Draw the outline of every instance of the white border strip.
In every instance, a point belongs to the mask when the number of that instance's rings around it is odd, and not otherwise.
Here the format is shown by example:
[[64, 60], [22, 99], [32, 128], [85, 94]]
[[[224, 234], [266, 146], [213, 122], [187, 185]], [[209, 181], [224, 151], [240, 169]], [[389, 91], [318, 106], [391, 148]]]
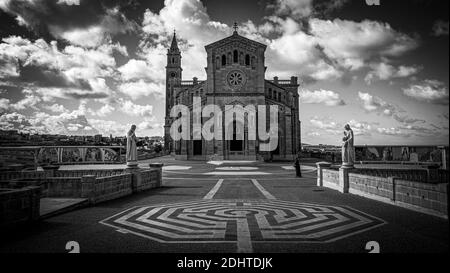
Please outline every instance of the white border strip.
[[261, 185], [260, 185], [256, 179], [251, 179], [252, 183], [259, 189], [257, 190], [260, 190], [263, 195], [268, 199], [275, 200], [276, 198], [271, 194]]
[[205, 195], [203, 199], [212, 199], [221, 186], [223, 181], [223, 179], [219, 179], [215, 186]]

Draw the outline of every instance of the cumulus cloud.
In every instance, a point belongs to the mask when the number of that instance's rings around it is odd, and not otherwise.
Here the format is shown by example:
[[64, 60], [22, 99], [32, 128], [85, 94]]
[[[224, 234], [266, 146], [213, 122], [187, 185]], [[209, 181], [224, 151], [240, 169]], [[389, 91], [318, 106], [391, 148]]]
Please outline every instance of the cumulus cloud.
[[381, 113], [388, 116], [392, 116], [396, 111], [396, 106], [393, 105], [376, 96], [374, 96], [368, 93], [358, 92], [358, 95], [364, 109], [368, 112], [374, 112]]
[[10, 105], [10, 100], [6, 98], [0, 98], [0, 110], [3, 111], [9, 109]]
[[342, 66], [350, 70], [357, 70], [364, 66], [366, 63], [374, 58], [398, 56], [417, 47], [418, 43], [417, 40], [407, 35], [394, 30], [389, 24], [375, 21], [365, 20], [361, 22], [357, 22], [346, 20], [336, 19], [332, 21], [313, 18], [309, 21], [311, 32], [316, 38], [318, 42], [323, 48], [326, 55], [336, 61]]
[[70, 6], [71, 5], [80, 5], [80, 0], [58, 0], [57, 4], [65, 4]]
[[397, 106], [387, 102], [380, 98], [381, 97], [374, 96], [368, 93], [358, 92], [358, 97], [362, 104], [363, 109], [368, 112], [372, 112], [386, 116], [391, 117], [395, 120], [402, 123], [409, 124], [420, 122], [423, 123], [426, 121], [422, 119], [413, 118], [406, 115], [404, 110]]
[[134, 100], [138, 99], [145, 96], [154, 95], [158, 98], [160, 98], [164, 95], [165, 89], [164, 84], [158, 84], [151, 82], [147, 82], [143, 80], [138, 80], [140, 81], [128, 82], [123, 83], [118, 86], [118, 90], [122, 93], [130, 97]]
[[31, 116], [26, 116], [17, 112], [7, 113], [0, 116], [0, 128], [3, 130], [10, 130], [15, 129], [24, 132], [47, 134], [83, 135], [92, 135], [97, 133], [98, 131], [92, 127], [84, 115], [78, 115], [77, 111], [69, 113], [65, 112], [58, 115], [53, 115], [41, 112], [37, 112]]
[[155, 74], [164, 74], [162, 73], [156, 73], [157, 71], [152, 70], [150, 66], [143, 60], [130, 59], [127, 63], [117, 69], [121, 72], [122, 79], [126, 80], [147, 79], [151, 80], [155, 78]]
[[394, 78], [406, 78], [414, 75], [418, 73], [421, 69], [421, 67], [413, 66], [403, 66], [395, 67], [387, 63], [382, 62], [380, 63], [372, 64], [370, 67], [373, 69], [366, 75], [365, 80], [366, 84], [371, 84], [375, 80], [390, 80]]
[[448, 105], [449, 103], [449, 93], [447, 88], [444, 83], [436, 80], [425, 80], [418, 84], [413, 84], [403, 90], [404, 95], [405, 95], [419, 101], [422, 101], [435, 104]]
[[107, 97], [112, 92], [107, 85], [104, 78], [113, 76], [116, 72], [116, 62], [112, 52], [121, 51], [120, 45], [109, 44], [105, 44], [95, 49], [86, 49], [75, 46], [66, 46], [62, 50], [58, 49], [56, 40], [48, 43], [41, 38], [33, 42], [27, 39], [16, 36], [11, 36], [4, 38], [0, 44], [0, 63], [7, 63], [15, 73], [9, 73], [7, 79], [19, 86], [34, 86], [44, 96], [48, 98], [51, 96], [69, 98], [96, 98]]
[[131, 125], [129, 124], [123, 124], [113, 120], [95, 119], [88, 119], [88, 121], [99, 133], [103, 135], [107, 135], [107, 136], [111, 134], [115, 136], [125, 136]]
[[153, 106], [151, 105], [140, 105], [136, 104], [131, 101], [127, 100], [120, 100], [119, 104], [120, 106], [121, 111], [129, 115], [139, 117], [150, 117], [152, 116]]
[[300, 94], [300, 103], [313, 104], [324, 104], [328, 106], [340, 106], [345, 105], [345, 101], [341, 99], [339, 94], [333, 91], [325, 90], [321, 89], [321, 90], [312, 91], [306, 90], [301, 91]]
[[354, 132], [355, 135], [362, 136], [369, 136], [378, 124], [378, 123], [369, 122], [363, 121], [358, 121], [353, 119], [349, 121], [345, 122], [340, 122], [332, 120], [328, 118], [323, 118], [316, 116], [309, 120], [314, 129], [319, 129], [320, 131], [313, 131], [320, 135], [322, 130], [323, 133], [328, 134], [339, 135], [343, 133], [345, 124], [349, 124]]
[[448, 36], [449, 34], [449, 21], [437, 20], [433, 26], [433, 35], [436, 36]]
[[275, 11], [277, 15], [288, 15], [294, 18], [298, 19], [308, 17], [313, 14], [313, 0], [276, 0], [274, 4], [272, 4], [271, 9], [272, 7]]
[[16, 17], [19, 24], [25, 26], [40, 35], [45, 36], [49, 34], [55, 38], [63, 39], [75, 45], [86, 47], [96, 47], [111, 39], [114, 35], [131, 31], [135, 29], [136, 24], [128, 20], [120, 10], [118, 3], [103, 1], [92, 1], [66, 0], [53, 1], [39, 0], [28, 1], [20, 0], [3, 1], [0, 5], [0, 9]]
[[410, 135], [397, 128], [392, 127], [390, 128], [377, 128], [377, 132], [382, 135], [394, 136], [409, 137]]

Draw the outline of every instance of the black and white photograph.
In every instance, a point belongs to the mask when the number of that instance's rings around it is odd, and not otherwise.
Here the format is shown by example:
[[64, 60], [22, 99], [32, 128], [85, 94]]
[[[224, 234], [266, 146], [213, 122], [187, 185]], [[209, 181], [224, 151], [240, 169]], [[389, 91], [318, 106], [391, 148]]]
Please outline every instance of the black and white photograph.
[[13, 0], [0, 0], [0, 255], [24, 253], [96, 253], [149, 254], [147, 261], [158, 265], [160, 254], [167, 254], [166, 268], [186, 272], [256, 270], [269, 273], [286, 256], [291, 260], [315, 253], [354, 254], [449, 254], [448, 196], [449, 186], [449, 2], [441, 0]]

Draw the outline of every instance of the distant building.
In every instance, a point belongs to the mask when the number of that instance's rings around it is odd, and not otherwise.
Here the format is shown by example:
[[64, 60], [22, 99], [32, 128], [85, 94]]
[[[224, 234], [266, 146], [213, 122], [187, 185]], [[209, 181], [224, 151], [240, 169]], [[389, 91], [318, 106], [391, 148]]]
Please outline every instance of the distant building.
[[[216, 42], [205, 46], [207, 54], [206, 81], [199, 81], [196, 77], [191, 81], [182, 81], [181, 55], [175, 33], [167, 55], [166, 78], [166, 109], [164, 142], [166, 151], [175, 153], [177, 159], [195, 159], [204, 160], [213, 155], [223, 159], [244, 159], [255, 160], [259, 156], [271, 156], [275, 159], [292, 159], [301, 147], [300, 136], [298, 77], [292, 77], [288, 80], [279, 80], [277, 76], [270, 80], [265, 79], [265, 55], [266, 45], [260, 43], [241, 36], [236, 30], [232, 35]], [[248, 131], [244, 126], [244, 140], [237, 140], [235, 129], [240, 121], [235, 120], [232, 124], [223, 124], [223, 133], [226, 127], [234, 131], [232, 140], [188, 140], [174, 141], [170, 135], [170, 128], [174, 119], [170, 117], [170, 111], [174, 105], [181, 104], [188, 106], [192, 109], [193, 97], [201, 97], [202, 106], [212, 104], [220, 106], [223, 112], [226, 105], [254, 105], [257, 110], [257, 105], [277, 105], [279, 110], [278, 146], [276, 150], [270, 153], [259, 151], [259, 140], [248, 140]]]

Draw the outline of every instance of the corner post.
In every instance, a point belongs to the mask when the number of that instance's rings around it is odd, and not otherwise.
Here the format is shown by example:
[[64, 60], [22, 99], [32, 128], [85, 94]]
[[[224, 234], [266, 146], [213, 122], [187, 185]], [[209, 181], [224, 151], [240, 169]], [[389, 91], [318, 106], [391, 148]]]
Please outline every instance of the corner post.
[[317, 164], [316, 162], [317, 170], [317, 186], [319, 187], [323, 187], [323, 169], [331, 167], [332, 164], [327, 162], [318, 162]]
[[162, 163], [150, 163], [149, 166], [151, 170], [156, 170], [157, 172], [157, 180], [156, 187], [161, 187], [162, 185], [162, 169], [164, 164]]

